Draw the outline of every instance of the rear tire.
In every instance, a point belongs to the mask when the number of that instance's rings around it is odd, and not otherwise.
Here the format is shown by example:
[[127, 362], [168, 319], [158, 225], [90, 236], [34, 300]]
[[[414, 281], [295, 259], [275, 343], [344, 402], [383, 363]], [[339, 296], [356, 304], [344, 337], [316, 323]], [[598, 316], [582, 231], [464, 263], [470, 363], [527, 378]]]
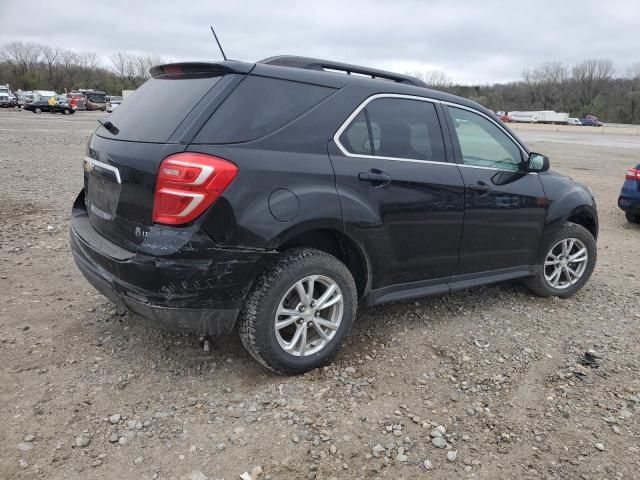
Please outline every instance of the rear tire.
[[628, 222], [634, 224], [640, 224], [640, 215], [631, 213], [632, 212], [625, 212], [625, 216]]
[[[258, 277], [247, 297], [238, 322], [241, 341], [249, 353], [266, 368], [280, 374], [299, 374], [325, 365], [337, 354], [342, 342], [349, 332], [356, 312], [357, 290], [351, 274], [345, 265], [330, 254], [310, 248], [295, 248], [282, 253], [273, 265]], [[311, 291], [311, 298], [302, 295], [296, 286], [301, 286], [306, 295]]]
[[[545, 249], [544, 257], [540, 261], [536, 274], [524, 280], [524, 285], [532, 292], [541, 297], [556, 296], [562, 298], [570, 297], [583, 287], [589, 279], [595, 266], [597, 257], [597, 247], [595, 239], [587, 229], [577, 224], [566, 222]], [[567, 245], [573, 245], [569, 252], [563, 253], [562, 247], [564, 240], [568, 241]], [[583, 257], [577, 254], [581, 249], [586, 249], [586, 260], [580, 261]], [[559, 271], [556, 279], [553, 274]]]
[[42, 114], [42, 110], [40, 108], [36, 108], [35, 110], [34, 108], [34, 113], [40, 114], [41, 112]]

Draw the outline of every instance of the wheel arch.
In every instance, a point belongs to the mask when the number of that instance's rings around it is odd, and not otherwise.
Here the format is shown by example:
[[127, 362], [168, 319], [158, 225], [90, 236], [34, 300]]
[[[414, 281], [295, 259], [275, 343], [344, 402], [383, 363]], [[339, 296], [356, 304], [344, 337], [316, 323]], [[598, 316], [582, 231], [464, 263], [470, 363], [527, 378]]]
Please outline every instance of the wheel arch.
[[598, 225], [597, 214], [593, 210], [593, 209], [585, 205], [576, 208], [567, 216], [566, 221], [580, 225], [588, 230], [597, 241], [598, 235]]
[[359, 299], [363, 297], [369, 292], [371, 285], [371, 267], [369, 258], [365, 250], [355, 239], [340, 231], [328, 228], [319, 228], [296, 233], [288, 237], [275, 249], [281, 251], [296, 247], [308, 247], [323, 251], [334, 256], [344, 263], [351, 273], [356, 284]]

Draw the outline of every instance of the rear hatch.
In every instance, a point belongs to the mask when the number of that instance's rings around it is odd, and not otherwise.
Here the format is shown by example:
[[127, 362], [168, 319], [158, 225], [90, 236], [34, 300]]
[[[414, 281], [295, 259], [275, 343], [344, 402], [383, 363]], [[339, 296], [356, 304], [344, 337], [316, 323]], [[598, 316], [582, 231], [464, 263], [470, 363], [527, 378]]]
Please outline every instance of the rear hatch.
[[160, 163], [169, 155], [184, 151], [193, 134], [217, 106], [251, 68], [253, 64], [240, 64], [225, 62], [220, 64], [179, 64], [156, 67], [151, 70], [153, 77], [128, 97], [100, 126], [90, 140], [84, 163], [84, 195], [90, 222], [96, 231], [113, 242], [131, 251], [137, 251], [151, 229], [155, 186]]

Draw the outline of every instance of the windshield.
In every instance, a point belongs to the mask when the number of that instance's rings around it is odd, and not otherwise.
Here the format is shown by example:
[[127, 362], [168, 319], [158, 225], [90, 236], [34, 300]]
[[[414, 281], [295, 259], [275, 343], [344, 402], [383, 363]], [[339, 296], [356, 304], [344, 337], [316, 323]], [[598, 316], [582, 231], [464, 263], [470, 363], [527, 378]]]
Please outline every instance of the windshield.
[[97, 103], [105, 103], [106, 101], [106, 96], [103, 94], [87, 94], [87, 99], [92, 102]]

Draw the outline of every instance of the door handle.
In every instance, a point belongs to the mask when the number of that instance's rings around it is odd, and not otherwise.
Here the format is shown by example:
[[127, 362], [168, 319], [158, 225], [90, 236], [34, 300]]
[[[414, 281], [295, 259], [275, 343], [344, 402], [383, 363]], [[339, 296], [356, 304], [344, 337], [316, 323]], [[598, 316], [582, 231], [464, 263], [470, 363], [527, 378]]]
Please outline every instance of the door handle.
[[473, 184], [468, 186], [469, 190], [478, 192], [483, 193], [487, 193], [491, 191], [491, 187], [488, 185], [482, 182], [478, 182], [477, 184]]
[[391, 177], [387, 174], [381, 171], [372, 170], [368, 172], [361, 172], [358, 174], [358, 178], [363, 181], [366, 181], [374, 183], [379, 183], [386, 184], [391, 181]]

